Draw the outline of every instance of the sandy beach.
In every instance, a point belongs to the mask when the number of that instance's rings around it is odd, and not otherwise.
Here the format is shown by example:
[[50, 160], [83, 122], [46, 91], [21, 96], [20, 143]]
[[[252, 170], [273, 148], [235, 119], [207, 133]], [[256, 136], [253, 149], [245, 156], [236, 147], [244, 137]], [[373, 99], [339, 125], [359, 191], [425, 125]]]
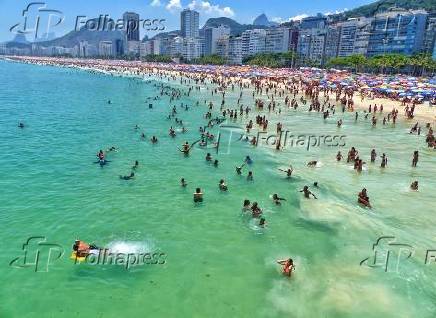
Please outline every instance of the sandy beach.
[[[221, 81], [224, 87], [238, 83], [251, 83], [255, 80], [266, 86], [270, 84], [277, 85], [276, 87], [285, 89], [291, 83], [309, 83], [313, 81], [319, 81], [319, 70], [308, 72], [307, 68], [301, 70], [256, 68], [245, 66], [221, 66], [213, 67], [209, 66], [154, 63], [144, 63], [137, 61], [72, 59], [68, 58], [10, 56], [9, 56], [7, 59], [19, 62], [84, 69], [93, 72], [100, 72], [113, 75], [142, 77], [151, 75], [161, 77], [183, 77], [201, 81]], [[405, 117], [411, 121], [416, 120], [434, 124], [436, 117], [436, 107], [431, 105], [435, 103], [434, 98], [424, 100], [420, 98], [406, 99], [404, 104], [399, 97], [381, 96], [359, 87], [360, 83], [356, 83], [356, 87], [352, 88], [355, 93], [353, 97], [353, 109], [361, 111], [368, 111], [369, 107], [374, 105], [383, 106], [385, 112], [391, 112], [395, 109], [399, 110], [399, 118], [403, 118], [406, 106], [416, 104], [414, 111], [414, 119]], [[335, 100], [335, 92], [331, 90], [328, 93], [330, 102]], [[343, 71], [340, 76], [341, 80], [351, 75]], [[313, 78], [307, 75], [311, 73], [315, 74]], [[360, 97], [363, 93], [365, 97], [363, 101]], [[333, 73], [328, 71], [322, 71], [326, 74]]]

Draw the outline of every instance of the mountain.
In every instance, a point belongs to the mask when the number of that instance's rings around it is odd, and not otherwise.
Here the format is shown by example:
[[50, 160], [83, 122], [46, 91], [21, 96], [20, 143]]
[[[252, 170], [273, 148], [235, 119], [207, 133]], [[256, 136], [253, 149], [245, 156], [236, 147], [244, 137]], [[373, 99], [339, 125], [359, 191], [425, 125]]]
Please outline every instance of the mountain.
[[276, 26], [279, 24], [274, 22], [269, 21], [266, 15], [264, 14], [262, 14], [256, 18], [253, 23], [253, 25], [257, 26], [261, 26], [270, 27]]
[[393, 7], [397, 7], [407, 9], [424, 9], [429, 12], [436, 12], [436, 5], [435, 0], [381, 0], [370, 4], [359, 7], [349, 11], [347, 11], [342, 14], [340, 14], [346, 18], [365, 16], [371, 16], [377, 13], [385, 11], [389, 8]]
[[[152, 39], [155, 39], [169, 37], [174, 37], [182, 35], [180, 30], [173, 30], [175, 31], [163, 32], [159, 33], [152, 37]], [[143, 40], [144, 42], [144, 39]]]
[[217, 27], [220, 25], [225, 25], [229, 27], [231, 31], [231, 35], [236, 36], [237, 36], [243, 33], [242, 32], [246, 31], [246, 30], [267, 28], [266, 26], [258, 25], [241, 24], [232, 19], [224, 17], [219, 17], [221, 18], [212, 18], [208, 19], [202, 29], [203, 30], [210, 27]]
[[[38, 42], [38, 45], [45, 46], [54, 46], [73, 47], [78, 44], [82, 41], [87, 41], [90, 45], [94, 45], [98, 46], [100, 41], [109, 41], [122, 40], [124, 37], [123, 32], [119, 30], [112, 30], [108, 27], [101, 27], [100, 30], [88, 30], [85, 25], [84, 27], [77, 31], [72, 31], [61, 37], [54, 39], [54, 40]], [[98, 18], [94, 20], [98, 23]], [[107, 23], [111, 22], [108, 19]]]
[[17, 33], [14, 38], [11, 42], [16, 43], [25, 44], [29, 44], [29, 41], [27, 41], [25, 34], [23, 34]]

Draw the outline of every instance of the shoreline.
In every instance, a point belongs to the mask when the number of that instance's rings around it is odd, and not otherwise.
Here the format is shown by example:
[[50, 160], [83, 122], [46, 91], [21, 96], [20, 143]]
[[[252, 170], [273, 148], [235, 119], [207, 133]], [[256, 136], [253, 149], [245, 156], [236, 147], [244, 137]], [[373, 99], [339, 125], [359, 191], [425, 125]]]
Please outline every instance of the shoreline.
[[[171, 78], [184, 77], [196, 81], [197, 85], [209, 81], [220, 86], [224, 82], [224, 88], [233, 83], [251, 84], [255, 80], [263, 85], [273, 83], [279, 88], [285, 88], [289, 82], [304, 81], [317, 81], [319, 77], [319, 72], [314, 73], [314, 78], [304, 77], [305, 68], [299, 70], [281, 69], [271, 69], [248, 66], [216, 66], [161, 63], [150, 63], [138, 61], [110, 60], [42, 57], [12, 56], [2, 56], [0, 59], [7, 61], [28, 64], [78, 69], [90, 72], [97, 72], [106, 75], [137, 78], [142, 79], [146, 76], [166, 77]], [[357, 110], [367, 113], [370, 105], [383, 105], [385, 113], [391, 112], [395, 109], [404, 115], [404, 108], [414, 103], [410, 101], [403, 104], [402, 100], [397, 100], [376, 94], [371, 94], [359, 89], [359, 84], [354, 90], [356, 94], [352, 97], [353, 103], [353, 113]], [[431, 106], [430, 100], [425, 102], [417, 103], [413, 118], [399, 115], [399, 119], [407, 122], [422, 121], [435, 127], [436, 117], [436, 106]], [[340, 102], [335, 100], [335, 91], [328, 91], [329, 101], [340, 107]], [[327, 71], [323, 70], [321, 74], [331, 74]], [[435, 97], [436, 90], [432, 90]], [[261, 93], [261, 97], [268, 97]], [[346, 72], [342, 73], [352, 76]], [[365, 98], [361, 99], [363, 93]]]

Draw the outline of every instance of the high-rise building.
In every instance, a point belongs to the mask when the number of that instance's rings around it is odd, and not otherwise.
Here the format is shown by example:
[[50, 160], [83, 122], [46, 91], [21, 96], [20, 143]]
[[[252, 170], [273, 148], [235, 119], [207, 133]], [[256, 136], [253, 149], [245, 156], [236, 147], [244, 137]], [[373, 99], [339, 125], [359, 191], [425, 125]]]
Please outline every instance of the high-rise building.
[[199, 13], [196, 11], [188, 9], [186, 9], [181, 12], [181, 36], [184, 37], [188, 37], [195, 38], [199, 37]]
[[140, 39], [140, 31], [139, 33], [140, 26], [139, 15], [135, 13], [131, 12], [127, 12], [123, 14], [124, 28], [124, 30], [126, 38], [126, 42], [131, 41], [139, 41]]
[[229, 54], [229, 36], [223, 36], [225, 37], [220, 37], [216, 42], [216, 47], [215, 54], [225, 59], [227, 59]]
[[[2, 55], [6, 55], [8, 51], [7, 48], [7, 44], [5, 43], [0, 43], [0, 54]], [[34, 48], [32, 44], [32, 51], [33, 55], [34, 53], [33, 54]]]
[[247, 30], [242, 33], [242, 53], [243, 57], [257, 54], [265, 52], [266, 38], [266, 29], [254, 29], [252, 30]]
[[371, 28], [372, 18], [360, 17], [362, 18], [354, 18], [340, 24], [341, 30], [339, 44], [338, 56], [342, 57], [349, 56], [355, 54], [361, 54], [366, 55], [370, 36], [371, 32]]
[[81, 57], [90, 57], [98, 55], [98, 48], [95, 46], [88, 43], [88, 41], [80, 41], [79, 43], [78, 56]]
[[100, 41], [99, 44], [99, 56], [108, 57], [114, 56], [113, 55], [114, 51], [113, 49], [113, 45], [112, 41]]
[[115, 40], [115, 55], [118, 56], [122, 56], [124, 53], [124, 41], [122, 39], [119, 39]]
[[434, 44], [432, 56], [433, 60], [436, 60], [436, 40]]
[[134, 57], [139, 57], [140, 55], [140, 46], [141, 42], [139, 41], [128, 41], [127, 44], [126, 51], [125, 49], [126, 54], [136, 56]]
[[171, 56], [176, 57], [182, 57], [186, 60], [189, 61], [196, 58], [200, 57], [200, 49], [201, 47], [198, 38], [190, 38], [176, 37], [172, 40], [171, 51]]
[[329, 59], [334, 58], [338, 56], [339, 44], [340, 40], [341, 26], [339, 25], [329, 25], [327, 28], [327, 32], [326, 37], [324, 55], [325, 55], [324, 62], [327, 62]]
[[172, 55], [173, 45], [174, 39], [178, 37], [177, 36], [175, 33], [170, 33], [163, 37], [160, 37], [159, 40], [159, 54], [164, 55]]
[[308, 17], [304, 18], [301, 20], [300, 27], [301, 30], [314, 29], [322, 29], [326, 27], [327, 23], [327, 17], [321, 14], [316, 15], [318, 16]]
[[204, 54], [207, 55], [217, 54], [217, 50], [216, 45], [218, 40], [224, 37], [228, 37], [230, 34], [230, 29], [229, 27], [224, 25], [219, 25], [221, 26], [215, 27], [207, 28], [204, 32], [205, 45]]
[[236, 65], [241, 65], [242, 63], [243, 58], [242, 49], [242, 37], [235, 37], [231, 36], [229, 38], [228, 59], [228, 63]]
[[299, 29], [296, 27], [294, 26], [289, 29], [289, 42], [288, 51], [296, 52], [297, 48], [299, 33]]
[[297, 52], [301, 57], [307, 61], [312, 61], [322, 66], [325, 61], [325, 46], [326, 42], [327, 30], [323, 28], [321, 29], [315, 28], [310, 29], [302, 30], [299, 35], [298, 43], [297, 48]]
[[422, 51], [423, 47], [426, 24], [428, 13], [422, 10], [407, 11], [399, 8], [393, 8], [386, 12], [376, 15], [372, 23], [367, 55], [372, 56], [390, 53], [397, 53], [409, 55]]
[[266, 28], [265, 51], [269, 53], [280, 53], [287, 52], [289, 48], [289, 39], [290, 41], [289, 34], [290, 36], [289, 28], [280, 27], [276, 27], [267, 29]]
[[425, 34], [424, 40], [423, 49], [424, 52], [432, 54], [433, 50], [436, 40], [436, 13], [432, 13], [432, 14], [428, 16]]

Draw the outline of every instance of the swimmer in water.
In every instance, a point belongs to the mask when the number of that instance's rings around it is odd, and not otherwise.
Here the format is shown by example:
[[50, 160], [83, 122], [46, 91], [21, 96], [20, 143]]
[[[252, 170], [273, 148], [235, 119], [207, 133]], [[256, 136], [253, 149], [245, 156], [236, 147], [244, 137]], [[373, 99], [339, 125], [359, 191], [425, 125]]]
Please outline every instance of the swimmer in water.
[[243, 209], [242, 207], [243, 212], [251, 210], [251, 202], [247, 199], [245, 199], [243, 205]]
[[207, 153], [206, 158], [205, 156], [205, 160], [208, 162], [211, 162], [212, 161], [212, 157], [210, 153]]
[[368, 197], [366, 188], [363, 188], [361, 192], [359, 192], [358, 197], [358, 202], [366, 207], [371, 208], [370, 202], [369, 201], [369, 197]]
[[158, 142], [158, 140], [156, 136], [155, 136], [154, 136], [149, 140], [154, 144]]
[[282, 271], [283, 275], [290, 277], [291, 277], [292, 273], [295, 269], [295, 267], [292, 258], [290, 258], [286, 260], [278, 260], [277, 263], [281, 265], [282, 265]]
[[132, 166], [132, 169], [135, 170], [139, 167], [139, 162], [136, 160], [134, 164], [134, 166]]
[[251, 165], [253, 162], [251, 158], [249, 157], [251, 156], [246, 156], [245, 160], [244, 161], [246, 164]]
[[310, 198], [310, 194], [311, 195], [315, 198], [313, 199], [317, 199], [317, 197], [310, 191], [308, 186], [304, 186], [302, 190], [298, 191], [301, 192], [305, 193], [304, 194], [304, 197], [308, 199]]
[[279, 197], [278, 194], [273, 194], [272, 198], [273, 202], [277, 205], [281, 205], [281, 202], [279, 201], [286, 201], [286, 199], [282, 198]]
[[317, 163], [317, 161], [311, 161], [307, 163], [307, 166], [310, 167], [316, 167]]
[[247, 180], [249, 181], [253, 181], [253, 172], [251, 171], [249, 171], [247, 176]]
[[278, 170], [283, 172], [286, 173], [287, 177], [287, 178], [291, 178], [293, 171], [292, 165], [291, 167], [286, 170], [281, 169], [279, 168]]
[[414, 181], [410, 186], [411, 190], [418, 191], [418, 181]]
[[201, 188], [196, 188], [196, 190], [194, 194], [193, 193], [193, 198], [194, 202], [203, 202], [203, 194], [201, 190]]
[[135, 176], [134, 172], [131, 172], [131, 174], [127, 176], [121, 176], [120, 174], [120, 177], [119, 175], [120, 179], [125, 180], [130, 180], [134, 178]]
[[218, 160], [214, 160], [213, 165], [216, 167], [218, 167], [219, 161]]
[[183, 144], [182, 149], [178, 148], [180, 152], [184, 153], [186, 156], [190, 154], [189, 153], [191, 149], [191, 147], [187, 141], [186, 141], [184, 145]]
[[242, 173], [242, 169], [245, 165], [244, 163], [243, 165], [239, 167], [235, 167], [236, 173], [239, 175], [243, 174]]
[[264, 228], [266, 225], [266, 221], [264, 217], [261, 217], [259, 221], [259, 225], [258, 226], [262, 228]]
[[227, 191], [228, 189], [227, 185], [225, 183], [224, 179], [221, 179], [219, 182], [219, 189], [222, 191]]
[[257, 218], [262, 214], [262, 210], [259, 207], [257, 202], [254, 202], [251, 207], [252, 216], [253, 218]]
[[184, 188], [188, 185], [184, 178], [181, 178], [180, 183], [181, 187], [185, 187]]
[[101, 161], [103, 160], [104, 162], [105, 158], [105, 155], [103, 151], [104, 150], [100, 150], [97, 154], [98, 159]]
[[316, 188], [319, 188], [318, 182], [314, 182], [313, 186]]
[[342, 160], [343, 156], [341, 153], [341, 151], [338, 151], [337, 156], [336, 154], [336, 159], [338, 162]]
[[18, 125], [19, 128], [24, 128], [24, 123], [20, 122]]

